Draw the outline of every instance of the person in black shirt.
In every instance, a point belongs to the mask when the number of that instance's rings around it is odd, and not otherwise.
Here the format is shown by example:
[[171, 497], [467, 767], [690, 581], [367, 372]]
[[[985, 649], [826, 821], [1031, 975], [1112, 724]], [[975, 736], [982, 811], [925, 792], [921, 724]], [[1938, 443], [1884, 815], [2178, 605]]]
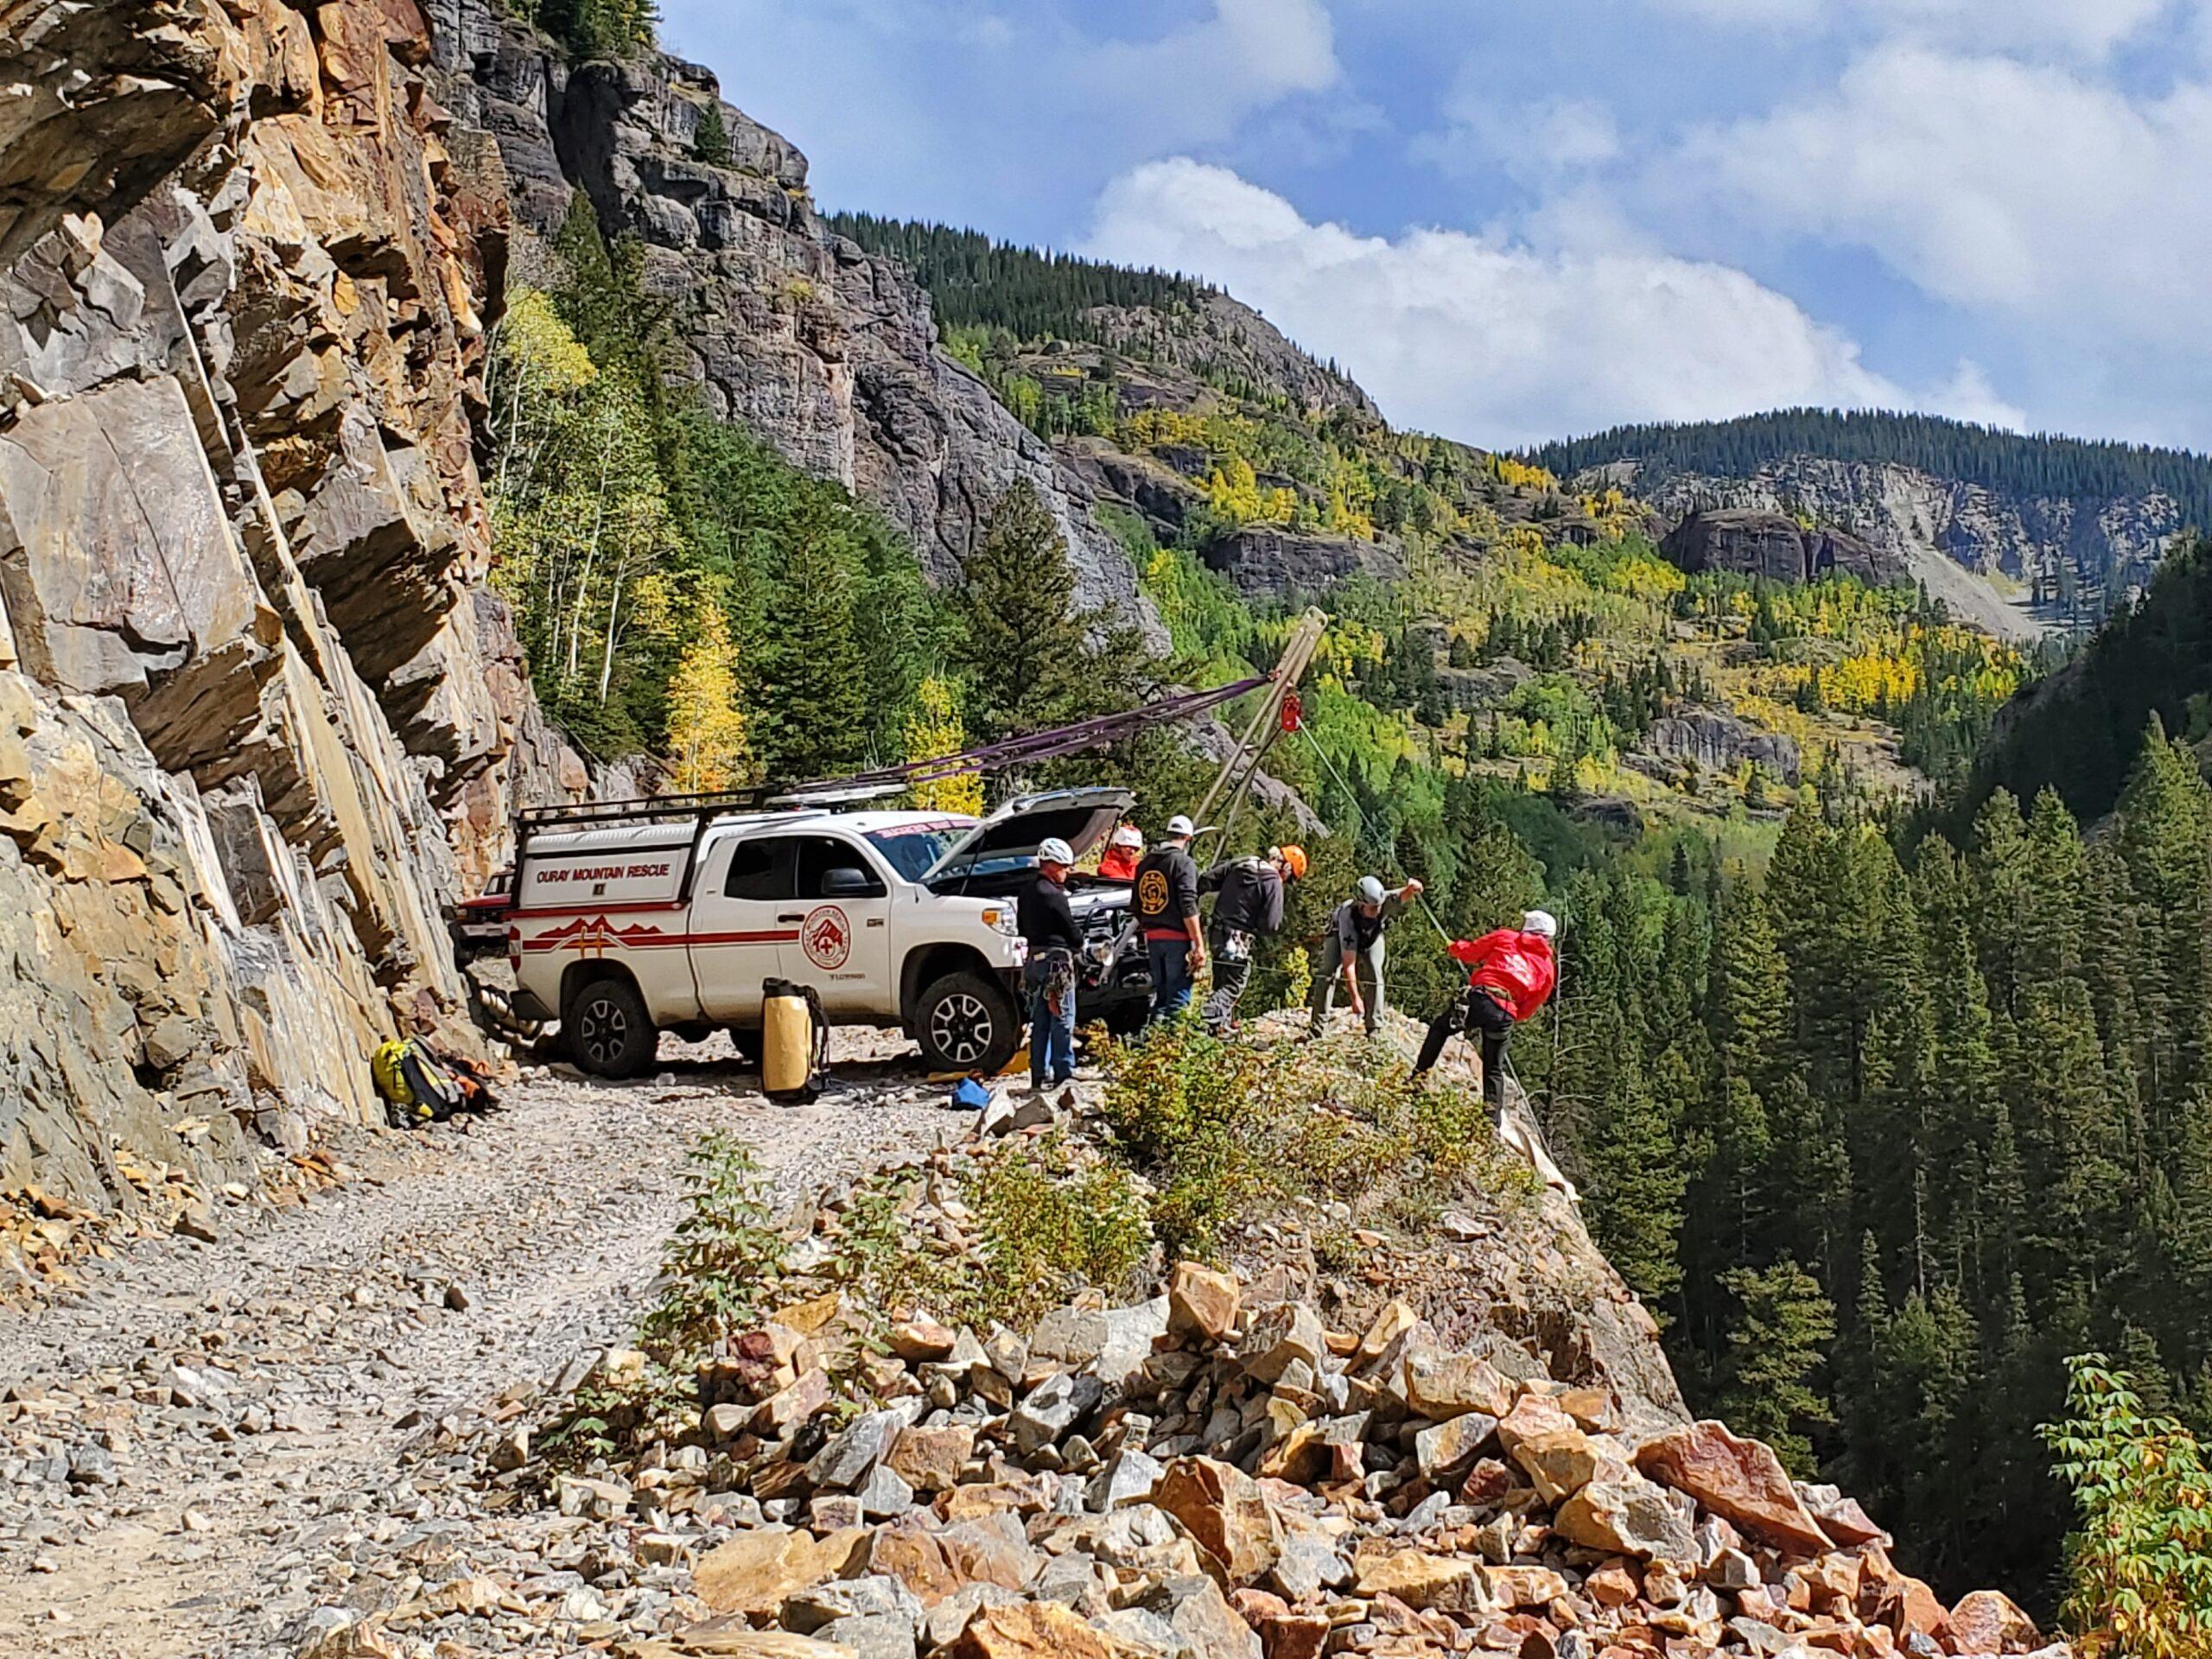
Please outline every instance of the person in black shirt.
[[1186, 816], [1171, 818], [1160, 844], [1150, 851], [1138, 866], [1134, 887], [1135, 916], [1147, 948], [1154, 994], [1151, 1018], [1155, 1022], [1180, 1014], [1190, 1004], [1195, 976], [1205, 969], [1207, 956], [1199, 919], [1198, 874], [1188, 849], [1196, 828]]
[[1029, 995], [1031, 1083], [1034, 1090], [1059, 1086], [1073, 1076], [1077, 982], [1084, 942], [1072, 914], [1065, 885], [1074, 857], [1065, 840], [1048, 838], [1039, 846], [1037, 876], [1017, 896], [1017, 927], [1029, 948], [1023, 982]]
[[[1410, 880], [1394, 891], [1386, 889], [1379, 877], [1363, 876], [1353, 896], [1336, 908], [1313, 964], [1310, 1034], [1318, 1039], [1325, 1033], [1340, 981], [1355, 1011], [1362, 1016], [1368, 1036], [1378, 1035], [1384, 1000], [1385, 931], [1424, 889], [1419, 880]], [[1359, 969], [1363, 963], [1370, 983], [1370, 995], [1362, 996]]]
[[1275, 934], [1283, 924], [1287, 883], [1302, 878], [1308, 863], [1303, 849], [1294, 845], [1270, 849], [1265, 856], [1246, 856], [1219, 863], [1200, 877], [1200, 891], [1217, 893], [1211, 923], [1213, 988], [1204, 1010], [1206, 1025], [1216, 1035], [1225, 1034], [1235, 1023], [1236, 1009], [1250, 976], [1254, 948], [1260, 938]]

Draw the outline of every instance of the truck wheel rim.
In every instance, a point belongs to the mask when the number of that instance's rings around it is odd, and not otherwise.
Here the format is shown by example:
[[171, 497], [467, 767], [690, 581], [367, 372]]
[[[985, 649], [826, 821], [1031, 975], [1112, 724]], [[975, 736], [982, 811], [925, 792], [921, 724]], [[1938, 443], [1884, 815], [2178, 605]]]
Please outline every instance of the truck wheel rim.
[[939, 1002], [931, 1022], [931, 1040], [944, 1058], [963, 1065], [981, 1056], [988, 1048], [992, 1034], [990, 1012], [982, 999], [970, 993], [959, 993]]
[[581, 1035], [585, 1050], [594, 1061], [602, 1065], [619, 1053], [625, 1046], [626, 1036], [626, 1022], [620, 1008], [610, 1003], [599, 1002], [592, 1004], [582, 1021]]

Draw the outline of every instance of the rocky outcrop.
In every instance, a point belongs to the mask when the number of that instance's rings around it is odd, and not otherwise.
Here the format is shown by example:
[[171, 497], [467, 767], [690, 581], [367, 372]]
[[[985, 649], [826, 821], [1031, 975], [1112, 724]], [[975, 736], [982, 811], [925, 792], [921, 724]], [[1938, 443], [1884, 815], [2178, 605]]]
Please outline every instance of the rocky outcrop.
[[[1735, 717], [1718, 710], [1697, 709], [1654, 721], [1638, 754], [1630, 756], [1628, 763], [1663, 777], [1689, 762], [1704, 772], [1724, 772], [1746, 762], [1760, 766], [1778, 780], [1793, 785], [1800, 780], [1802, 762], [1798, 743], [1786, 735], [1756, 731]], [[1648, 758], [1659, 763], [1654, 766], [1641, 765]]]
[[1097, 339], [1109, 347], [1155, 365], [1173, 365], [1219, 384], [1239, 384], [1261, 388], [1312, 416], [1348, 412], [1380, 423], [1382, 414], [1366, 391], [1341, 372], [1317, 362], [1255, 311], [1224, 293], [1209, 290], [1192, 307], [1171, 308], [1098, 307], [1086, 315]]
[[0, 1186], [30, 1175], [91, 1201], [118, 1189], [111, 1160], [137, 1152], [185, 1164], [235, 1157], [249, 1128], [297, 1143], [319, 1117], [371, 1113], [365, 1052], [403, 1027], [467, 1042], [440, 907], [490, 864], [515, 793], [547, 788], [559, 757], [535, 721], [502, 607], [478, 592], [490, 547], [473, 451], [486, 287], [505, 260], [504, 207], [461, 181], [448, 141], [462, 143], [429, 77], [429, 24], [411, 0], [293, 7], [270, 0], [88, 8], [56, 3], [16, 6], [0, 49], [13, 97], [0, 118], [0, 1006], [14, 1034], [0, 1063]]
[[1694, 512], [1666, 537], [1661, 550], [1675, 565], [1692, 575], [1712, 569], [1801, 584], [1828, 575], [1848, 575], [1877, 587], [1902, 580], [1909, 574], [1904, 559], [1847, 532], [1830, 528], [1806, 528], [1783, 512], [1753, 509], [1720, 509]]
[[1230, 532], [1210, 543], [1203, 552], [1204, 562], [1247, 594], [1324, 594], [1346, 578], [1363, 572], [1386, 582], [1403, 581], [1408, 570], [1397, 550], [1387, 544], [1345, 537], [1298, 532], [1270, 525], [1255, 524]]
[[2177, 504], [2159, 493], [2109, 498], [2009, 494], [1900, 464], [1847, 461], [1802, 454], [1769, 463], [1745, 477], [1653, 473], [1628, 462], [1601, 469], [1605, 480], [1635, 490], [1669, 524], [1707, 508], [1804, 512], [1821, 523], [1842, 526], [1902, 562], [1916, 554], [1935, 555], [1982, 576], [2003, 576], [2027, 585], [2036, 597], [2051, 603], [2078, 584], [2094, 616], [2108, 582], [2121, 590], [2145, 582], [2183, 527]]
[[[952, 580], [1005, 491], [1024, 479], [1039, 492], [1068, 540], [1084, 607], [1121, 610], [1156, 629], [1126, 556], [1093, 518], [1090, 489], [997, 401], [979, 378], [939, 349], [928, 296], [901, 267], [826, 231], [807, 193], [807, 160], [791, 143], [721, 101], [712, 72], [662, 54], [569, 67], [550, 47], [486, 14], [480, 0], [441, 0], [453, 18], [444, 59], [467, 83], [454, 93], [461, 109], [494, 138], [518, 223], [543, 236], [558, 226], [575, 188], [585, 191], [604, 230], [639, 238], [645, 289], [669, 302], [685, 353], [682, 369], [717, 413], [741, 421], [804, 471], [842, 483], [911, 537], [935, 580]], [[696, 137], [704, 112], [719, 105], [729, 143], [726, 157], [703, 158]]]

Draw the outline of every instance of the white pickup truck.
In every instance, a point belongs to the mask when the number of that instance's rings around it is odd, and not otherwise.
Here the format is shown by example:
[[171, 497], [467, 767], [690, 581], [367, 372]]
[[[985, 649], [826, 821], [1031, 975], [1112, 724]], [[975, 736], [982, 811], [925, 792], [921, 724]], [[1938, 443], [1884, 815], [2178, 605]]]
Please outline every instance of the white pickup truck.
[[[912, 811], [838, 810], [805, 805], [730, 813], [647, 800], [524, 814], [506, 938], [524, 1017], [559, 1020], [569, 1053], [586, 1071], [613, 1078], [635, 1075], [652, 1064], [663, 1029], [695, 1040], [725, 1027], [747, 1058], [759, 1058], [764, 981], [778, 978], [814, 987], [833, 1023], [901, 1028], [917, 1039], [932, 1069], [996, 1071], [1021, 1040], [1019, 979], [1026, 955], [1010, 896], [1046, 837], [1059, 836], [1082, 856], [1131, 806], [1128, 791], [1103, 788], [1050, 792], [1014, 799], [984, 819]], [[1086, 928], [1108, 944], [1121, 930], [1126, 887], [1077, 896]], [[1109, 1003], [1141, 1001], [1145, 990], [1103, 950]]]

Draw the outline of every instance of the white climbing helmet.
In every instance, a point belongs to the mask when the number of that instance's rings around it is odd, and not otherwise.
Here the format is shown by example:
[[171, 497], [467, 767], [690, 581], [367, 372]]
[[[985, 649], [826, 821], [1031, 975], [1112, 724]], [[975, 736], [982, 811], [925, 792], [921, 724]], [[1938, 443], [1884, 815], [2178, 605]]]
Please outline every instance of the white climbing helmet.
[[1172, 838], [1189, 838], [1195, 835], [1195, 826], [1192, 819], [1185, 815], [1177, 814], [1170, 819], [1166, 828], [1166, 835]]
[[1362, 877], [1357, 883], [1357, 892], [1359, 901], [1364, 905], [1379, 906], [1384, 902], [1387, 895], [1384, 885], [1379, 878], [1370, 874]]
[[1522, 931], [1549, 939], [1556, 938], [1559, 929], [1558, 921], [1550, 912], [1541, 910], [1532, 910], [1525, 912]]
[[1111, 836], [1110, 845], [1119, 848], [1141, 848], [1144, 844], [1142, 834], [1135, 824], [1124, 823], [1116, 829]]
[[1065, 840], [1056, 837], [1043, 840], [1039, 848], [1037, 856], [1039, 865], [1055, 864], [1065, 867], [1073, 865], [1074, 857], [1071, 849]]

